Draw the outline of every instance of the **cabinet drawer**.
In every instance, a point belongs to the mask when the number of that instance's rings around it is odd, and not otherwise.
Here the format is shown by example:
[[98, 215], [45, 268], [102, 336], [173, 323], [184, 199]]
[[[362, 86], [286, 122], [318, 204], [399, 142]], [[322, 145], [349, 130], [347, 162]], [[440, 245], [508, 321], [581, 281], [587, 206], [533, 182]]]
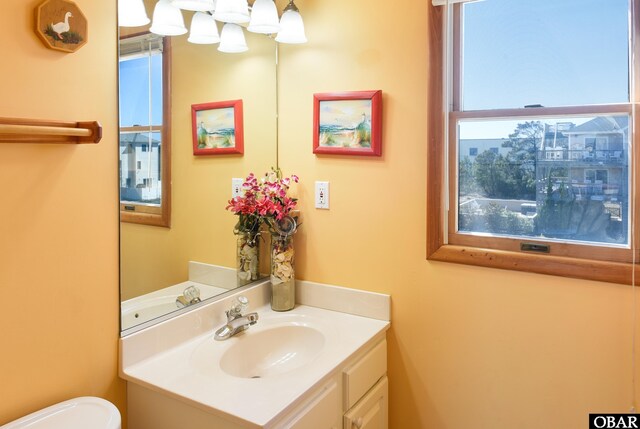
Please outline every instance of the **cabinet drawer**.
[[344, 398], [343, 402], [344, 410], [348, 410], [382, 377], [386, 374], [387, 368], [387, 353], [386, 340], [382, 340], [361, 359], [343, 372]]
[[388, 429], [388, 383], [386, 375], [350, 410], [344, 416], [343, 425], [343, 429]]
[[303, 409], [298, 411], [298, 415], [291, 423], [283, 426], [289, 429], [338, 429], [340, 426], [341, 415], [340, 404], [340, 391], [337, 382], [333, 381], [330, 385], [326, 386], [322, 392], [310, 403]]

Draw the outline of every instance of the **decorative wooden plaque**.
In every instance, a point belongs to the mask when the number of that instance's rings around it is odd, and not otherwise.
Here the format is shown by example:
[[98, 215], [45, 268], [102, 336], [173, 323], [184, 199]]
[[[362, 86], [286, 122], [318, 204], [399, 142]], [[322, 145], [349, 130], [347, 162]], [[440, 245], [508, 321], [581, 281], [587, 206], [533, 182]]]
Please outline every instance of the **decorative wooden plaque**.
[[68, 52], [74, 52], [87, 43], [88, 33], [88, 26], [86, 18], [80, 9], [74, 2], [67, 0], [46, 0], [36, 8], [36, 33], [48, 48]]

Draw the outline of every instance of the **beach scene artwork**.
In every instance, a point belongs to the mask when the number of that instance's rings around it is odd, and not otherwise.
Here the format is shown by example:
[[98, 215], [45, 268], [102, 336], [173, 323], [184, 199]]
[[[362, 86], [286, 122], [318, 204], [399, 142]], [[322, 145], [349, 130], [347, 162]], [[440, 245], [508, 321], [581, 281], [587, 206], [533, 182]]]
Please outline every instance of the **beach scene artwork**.
[[196, 112], [197, 136], [197, 141], [198, 149], [212, 149], [235, 148], [236, 144], [235, 116], [234, 107], [226, 107], [207, 110], [200, 110]]
[[318, 143], [320, 147], [333, 148], [371, 148], [371, 135], [372, 99], [355, 99], [353, 100], [330, 100], [320, 101], [319, 110], [319, 139]]

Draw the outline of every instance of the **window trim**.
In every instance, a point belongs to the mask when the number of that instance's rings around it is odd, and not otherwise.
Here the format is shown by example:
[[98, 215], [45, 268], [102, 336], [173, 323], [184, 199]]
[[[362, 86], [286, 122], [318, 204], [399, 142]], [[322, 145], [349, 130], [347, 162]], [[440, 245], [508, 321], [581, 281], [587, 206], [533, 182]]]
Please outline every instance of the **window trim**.
[[[633, 261], [638, 261], [639, 251], [634, 247], [638, 240], [638, 230], [635, 226], [635, 213], [640, 213], [640, 200], [632, 197], [630, 204], [631, 228], [631, 250], [627, 249], [622, 261], [612, 260], [601, 253], [592, 251], [597, 246], [584, 246], [590, 251], [582, 257], [560, 255], [548, 255], [522, 252], [518, 249], [501, 250], [490, 247], [491, 243], [500, 238], [488, 237], [479, 243], [475, 236], [475, 244], [449, 244], [447, 227], [451, 219], [447, 214], [450, 193], [456, 191], [449, 184], [447, 173], [447, 151], [456, 146], [445, 141], [445, 115], [453, 115], [457, 119], [474, 113], [458, 112], [457, 102], [460, 98], [455, 87], [452, 100], [454, 112], [448, 113], [444, 103], [445, 81], [444, 77], [445, 39], [445, 20], [447, 16], [446, 7], [430, 6], [429, 13], [430, 30], [429, 45], [429, 70], [427, 128], [427, 221], [426, 254], [427, 260], [447, 262], [583, 279], [625, 284], [630, 284], [634, 270], [640, 275], [640, 267]], [[633, 38], [636, 42], [633, 46], [634, 70], [639, 70], [638, 58], [640, 53], [640, 0], [632, 0]], [[629, 137], [632, 141], [630, 156], [632, 187], [638, 189], [638, 179], [633, 171], [640, 161], [640, 155], [638, 133], [633, 132]], [[633, 73], [634, 89], [632, 100], [640, 100], [639, 73]], [[512, 109], [491, 112], [491, 117], [514, 116]], [[586, 106], [583, 113], [602, 113], [604, 106], [593, 107]], [[638, 115], [630, 102], [628, 107], [634, 123], [639, 123]], [[453, 19], [460, 19], [460, 5], [453, 5]], [[545, 114], [555, 110], [560, 114], [564, 108], [543, 108]], [[459, 53], [454, 48], [453, 61], [460, 62]], [[452, 117], [448, 130], [450, 135], [456, 131], [451, 129], [455, 122]], [[459, 46], [458, 40], [461, 34], [453, 34], [455, 46]], [[536, 115], [536, 108], [527, 109], [527, 114]], [[518, 240], [535, 243], [535, 240]], [[572, 114], [577, 112], [572, 108]]]
[[[164, 37], [162, 52], [163, 57], [162, 62], [163, 84], [162, 83], [163, 99], [162, 128], [161, 133], [162, 137], [161, 154], [162, 202], [159, 208], [140, 204], [120, 202], [120, 221], [123, 222], [140, 224], [170, 228], [171, 224], [171, 69], [172, 53], [170, 37]], [[140, 128], [147, 132], [150, 127], [125, 127], [122, 131], [135, 131]], [[125, 37], [132, 37], [139, 36], [145, 33], [137, 33]], [[134, 207], [133, 211], [126, 207]]]

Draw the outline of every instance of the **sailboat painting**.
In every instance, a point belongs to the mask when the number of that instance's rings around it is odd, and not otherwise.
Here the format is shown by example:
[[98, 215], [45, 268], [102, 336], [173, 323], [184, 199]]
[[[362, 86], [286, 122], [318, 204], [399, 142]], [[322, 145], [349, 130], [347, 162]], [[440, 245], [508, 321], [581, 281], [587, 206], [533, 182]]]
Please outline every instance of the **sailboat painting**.
[[333, 93], [314, 94], [314, 153], [323, 154], [368, 155], [381, 156], [381, 91], [368, 91]]
[[192, 105], [192, 127], [194, 155], [237, 154], [243, 154], [243, 117], [242, 100], [227, 101]]

